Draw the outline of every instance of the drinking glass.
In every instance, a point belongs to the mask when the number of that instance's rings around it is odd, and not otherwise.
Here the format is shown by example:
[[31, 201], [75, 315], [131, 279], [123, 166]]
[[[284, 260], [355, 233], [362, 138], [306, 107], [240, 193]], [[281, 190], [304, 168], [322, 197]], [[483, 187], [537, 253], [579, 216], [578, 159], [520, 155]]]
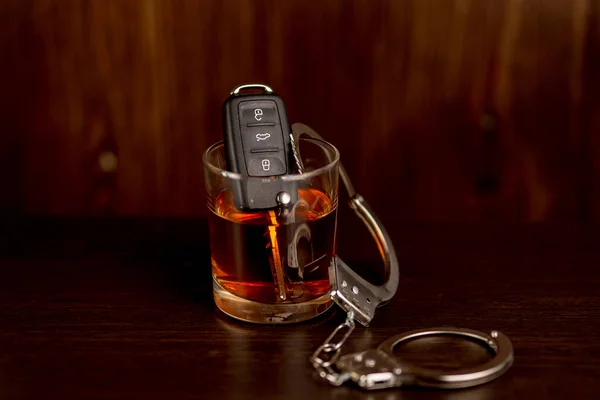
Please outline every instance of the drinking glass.
[[[235, 173], [227, 170], [224, 145], [220, 142], [213, 145], [206, 151], [203, 158], [208, 207], [210, 211], [209, 223], [214, 300], [219, 309], [233, 318], [249, 322], [277, 324], [303, 321], [323, 313], [332, 305], [330, 271], [331, 261], [336, 252], [336, 234], [338, 195], [339, 153], [333, 145], [315, 138], [301, 138], [298, 143], [302, 148], [303, 173], [268, 177], [254, 177]], [[270, 209], [241, 209], [236, 201], [241, 192], [250, 188], [275, 195], [278, 205]], [[277, 193], [278, 188], [287, 189]]]

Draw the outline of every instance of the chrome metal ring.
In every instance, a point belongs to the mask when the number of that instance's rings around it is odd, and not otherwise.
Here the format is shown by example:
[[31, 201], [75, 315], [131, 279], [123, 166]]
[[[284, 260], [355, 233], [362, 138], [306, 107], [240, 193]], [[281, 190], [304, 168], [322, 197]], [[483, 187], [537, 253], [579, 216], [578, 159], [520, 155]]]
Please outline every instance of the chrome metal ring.
[[494, 357], [487, 362], [475, 367], [461, 368], [449, 373], [441, 373], [439, 370], [419, 367], [405, 364], [401, 360], [397, 360], [402, 369], [401, 373], [406, 386], [417, 386], [450, 389], [470, 387], [488, 382], [497, 378], [509, 369], [514, 359], [512, 343], [507, 336], [498, 331], [493, 331], [489, 334], [471, 329], [441, 327], [435, 328], [415, 330], [395, 335], [381, 344], [377, 349], [395, 358], [393, 351], [396, 346], [404, 342], [424, 337], [446, 335], [461, 337], [476, 341], [486, 347], [494, 353]]
[[261, 89], [265, 92], [267, 93], [271, 93], [274, 91], [269, 86], [262, 84], [246, 84], [237, 87], [229, 94], [232, 95], [238, 95], [241, 90], [250, 89]]

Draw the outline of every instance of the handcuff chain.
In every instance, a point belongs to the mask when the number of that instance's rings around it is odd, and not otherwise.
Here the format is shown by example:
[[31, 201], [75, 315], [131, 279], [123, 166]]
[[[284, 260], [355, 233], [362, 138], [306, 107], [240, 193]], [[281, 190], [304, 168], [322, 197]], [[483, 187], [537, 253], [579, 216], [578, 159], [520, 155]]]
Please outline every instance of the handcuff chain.
[[[345, 322], [337, 326], [324, 342], [313, 354], [310, 359], [319, 376], [335, 386], [340, 386], [351, 377], [348, 372], [339, 372], [334, 368], [335, 364], [339, 357], [341, 348], [355, 327], [353, 311], [348, 311]], [[341, 339], [336, 342], [332, 342], [338, 333], [345, 328], [348, 330], [343, 335]], [[325, 354], [329, 356], [324, 358]]]

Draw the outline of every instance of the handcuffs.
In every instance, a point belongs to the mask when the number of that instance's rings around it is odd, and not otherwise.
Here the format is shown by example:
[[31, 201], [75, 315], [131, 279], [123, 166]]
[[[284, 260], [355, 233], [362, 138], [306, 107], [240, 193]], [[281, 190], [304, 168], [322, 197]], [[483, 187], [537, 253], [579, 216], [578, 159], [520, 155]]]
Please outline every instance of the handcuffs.
[[[356, 193], [345, 169], [340, 162], [339, 167], [340, 177], [348, 193], [350, 206], [366, 226], [375, 240], [384, 262], [386, 274], [386, 282], [380, 286], [373, 285], [361, 277], [336, 255], [332, 258], [330, 271], [331, 291], [332, 300], [348, 313], [344, 323], [340, 324], [309, 359], [321, 378], [337, 387], [351, 380], [361, 388], [370, 390], [394, 387], [415, 386], [445, 389], [465, 388], [486, 383], [497, 378], [509, 369], [513, 362], [513, 350], [510, 338], [495, 329], [488, 334], [470, 329], [441, 327], [415, 330], [396, 335], [381, 343], [377, 348], [346, 355], [340, 357], [341, 348], [355, 327], [355, 321], [367, 327], [374, 317], [376, 308], [390, 301], [396, 292], [399, 280], [399, 266], [393, 245], [384, 227], [372, 211], [362, 196]], [[434, 369], [407, 365], [393, 355], [393, 348], [401, 343], [420, 338], [439, 335], [446, 336], [457, 336], [475, 341], [487, 347], [494, 355], [492, 359], [478, 366], [457, 369], [450, 373], [444, 373]], [[323, 140], [321, 136], [304, 124], [297, 123], [292, 125], [291, 142], [295, 160], [301, 173], [303, 168], [297, 144], [302, 136]], [[337, 335], [341, 335], [341, 339], [334, 341]]]

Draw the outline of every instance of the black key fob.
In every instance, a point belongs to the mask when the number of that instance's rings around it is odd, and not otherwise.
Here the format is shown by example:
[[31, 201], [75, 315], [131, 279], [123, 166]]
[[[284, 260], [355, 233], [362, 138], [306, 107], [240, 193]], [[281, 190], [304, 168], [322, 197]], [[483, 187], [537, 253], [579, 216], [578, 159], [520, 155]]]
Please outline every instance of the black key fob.
[[[288, 121], [283, 100], [266, 85], [252, 84], [238, 87], [230, 95], [223, 105], [223, 137], [228, 169], [233, 172], [260, 179], [245, 179], [236, 183], [232, 189], [236, 208], [243, 210], [276, 208], [281, 203], [282, 195], [288, 193], [283, 198], [293, 204], [297, 198], [297, 189], [293, 183], [272, 178], [283, 175], [296, 173], [290, 142], [291, 129]], [[263, 92], [256, 94], [244, 94], [240, 91], [258, 89]]]

